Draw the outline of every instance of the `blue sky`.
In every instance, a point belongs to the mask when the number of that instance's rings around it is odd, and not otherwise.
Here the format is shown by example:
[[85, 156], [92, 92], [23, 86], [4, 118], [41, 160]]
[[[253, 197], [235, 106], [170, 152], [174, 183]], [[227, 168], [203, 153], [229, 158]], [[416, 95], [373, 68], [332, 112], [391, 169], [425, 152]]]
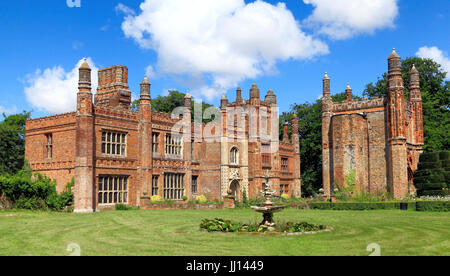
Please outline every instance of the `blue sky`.
[[[243, 96], [247, 98], [252, 83], [257, 82], [263, 98], [270, 87], [276, 92], [280, 111], [288, 111], [291, 104], [315, 101], [321, 93], [323, 73], [327, 72], [331, 79], [332, 93], [343, 92], [348, 81], [355, 95], [361, 95], [366, 83], [375, 81], [387, 68], [387, 59], [394, 46], [401, 57], [420, 56], [433, 58], [448, 68], [450, 6], [447, 0], [422, 1], [418, 0], [378, 0], [378, 6], [362, 7], [354, 3], [367, 0], [349, 0], [350, 4], [344, 7], [337, 1], [324, 0], [284, 1], [260, 1], [224, 0], [210, 1], [211, 5], [203, 5], [202, 0], [183, 0], [192, 8], [180, 7], [180, 0], [81, 0], [81, 7], [69, 8], [65, 0], [19, 0], [0, 2], [1, 17], [0, 72], [3, 88], [0, 92], [0, 112], [10, 113], [33, 110], [32, 117], [39, 117], [70, 110], [74, 97], [70, 96], [72, 72], [81, 59], [85, 57], [98, 68], [119, 64], [129, 67], [129, 85], [134, 97], [138, 97], [140, 82], [146, 72], [150, 74], [152, 98], [171, 88], [183, 92], [188, 91], [218, 106], [221, 94], [225, 91], [229, 100], [234, 100], [236, 85], [242, 88]], [[139, 6], [142, 2], [147, 2], [142, 11]], [[156, 17], [157, 12], [163, 19]], [[128, 26], [122, 27], [124, 21]]]

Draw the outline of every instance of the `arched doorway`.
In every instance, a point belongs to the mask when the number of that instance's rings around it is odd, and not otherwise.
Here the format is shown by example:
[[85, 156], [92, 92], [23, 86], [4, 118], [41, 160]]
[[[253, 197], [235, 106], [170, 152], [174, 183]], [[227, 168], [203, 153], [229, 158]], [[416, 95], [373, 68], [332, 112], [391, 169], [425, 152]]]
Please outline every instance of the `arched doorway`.
[[240, 195], [240, 185], [238, 180], [233, 180], [230, 185], [230, 189], [232, 192], [232, 194], [235, 198], [235, 200], [239, 201], [241, 200]]

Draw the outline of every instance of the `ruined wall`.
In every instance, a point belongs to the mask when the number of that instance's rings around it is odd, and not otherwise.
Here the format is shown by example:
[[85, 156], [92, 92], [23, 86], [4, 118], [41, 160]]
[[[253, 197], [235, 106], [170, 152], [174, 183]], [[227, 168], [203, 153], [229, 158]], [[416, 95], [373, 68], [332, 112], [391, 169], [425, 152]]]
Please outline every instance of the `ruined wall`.
[[332, 146], [333, 173], [331, 181], [333, 186], [337, 184], [342, 187], [349, 184], [345, 180], [353, 169], [356, 173], [356, 189], [359, 191], [363, 190], [368, 190], [369, 179], [368, 174], [368, 168], [369, 164], [368, 159], [368, 142], [367, 121], [361, 114], [343, 114], [332, 117], [331, 124]]

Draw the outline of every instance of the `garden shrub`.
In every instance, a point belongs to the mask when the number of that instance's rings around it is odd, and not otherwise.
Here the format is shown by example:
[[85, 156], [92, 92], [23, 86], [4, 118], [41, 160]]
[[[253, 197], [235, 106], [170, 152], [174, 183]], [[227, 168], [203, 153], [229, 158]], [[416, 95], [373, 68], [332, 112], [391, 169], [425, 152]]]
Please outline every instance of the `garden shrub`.
[[450, 211], [450, 201], [418, 201], [416, 204], [416, 210], [419, 211]]
[[22, 209], [40, 210], [52, 210], [59, 211], [73, 204], [73, 195], [71, 190], [74, 180], [66, 184], [66, 189], [59, 195], [56, 190], [56, 182], [38, 173], [32, 173], [30, 170], [24, 169], [13, 175], [4, 175], [0, 176], [0, 194], [10, 203], [11, 207]]
[[439, 155], [439, 160], [443, 161], [446, 160], [450, 160], [450, 151], [442, 151], [444, 152], [440, 152]]
[[162, 197], [158, 195], [152, 195], [150, 199], [152, 203], [161, 202], [163, 201]]
[[441, 152], [425, 153], [420, 155], [419, 160], [418, 169], [414, 173], [414, 184], [417, 190], [417, 195], [443, 195], [447, 194], [446, 190], [449, 188], [450, 182], [450, 159], [450, 152], [446, 151]]
[[285, 200], [289, 200], [289, 195], [285, 193], [284, 192], [281, 196], [282, 199]]
[[[311, 209], [332, 210], [371, 210], [392, 209], [400, 209], [400, 202], [356, 202], [313, 202], [309, 204]], [[409, 203], [408, 206], [409, 208]]]
[[130, 210], [138, 210], [141, 208], [138, 206], [130, 206], [123, 204], [116, 204], [115, 206], [115, 210], [121, 210], [125, 211]]
[[[200, 229], [206, 230], [209, 232], [261, 232], [271, 232], [267, 226], [254, 223], [255, 224], [236, 223], [229, 220], [225, 220], [220, 218], [216, 218], [214, 219], [203, 219], [200, 225]], [[322, 225], [311, 224], [306, 222], [300, 222], [296, 223], [292, 222], [283, 222], [281, 223], [276, 223], [274, 228], [275, 228], [274, 232], [290, 232], [288, 233], [302, 232], [317, 231], [326, 229], [326, 226]]]
[[206, 197], [207, 196], [201, 195], [197, 197], [196, 200], [200, 203], [206, 203], [208, 201]]
[[436, 152], [432, 152], [430, 153], [422, 153], [419, 158], [419, 162], [435, 162], [439, 161], [440, 155], [440, 153]]
[[443, 190], [425, 190], [421, 191], [421, 196], [439, 196], [443, 197], [448, 196], [450, 195], [450, 191], [447, 189]]

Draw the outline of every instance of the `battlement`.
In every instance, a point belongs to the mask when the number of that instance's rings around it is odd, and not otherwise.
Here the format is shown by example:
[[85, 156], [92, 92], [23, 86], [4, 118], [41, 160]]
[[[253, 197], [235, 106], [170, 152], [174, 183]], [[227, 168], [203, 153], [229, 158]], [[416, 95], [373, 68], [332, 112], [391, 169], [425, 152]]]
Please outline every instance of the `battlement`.
[[385, 103], [385, 99], [384, 97], [378, 98], [379, 97], [375, 97], [372, 99], [365, 99], [359, 100], [353, 99], [352, 101], [348, 101], [340, 103], [333, 103], [332, 107], [332, 111], [335, 112], [342, 112], [358, 110], [375, 108], [384, 107]]
[[138, 112], [132, 110], [119, 108], [109, 107], [95, 107], [94, 111], [96, 115], [102, 115], [118, 117], [125, 119], [134, 120], [138, 120]]
[[176, 116], [169, 113], [154, 111], [152, 111], [152, 120], [161, 121], [165, 121], [173, 123], [175, 123], [181, 120], [182, 120], [183, 116], [184, 115], [180, 114], [178, 119]]
[[63, 125], [68, 124], [76, 122], [75, 121], [76, 112], [68, 112], [70, 113], [65, 113], [54, 115], [27, 120], [26, 123], [26, 129], [29, 130], [37, 128], [41, 128], [50, 126], [59, 125]]

